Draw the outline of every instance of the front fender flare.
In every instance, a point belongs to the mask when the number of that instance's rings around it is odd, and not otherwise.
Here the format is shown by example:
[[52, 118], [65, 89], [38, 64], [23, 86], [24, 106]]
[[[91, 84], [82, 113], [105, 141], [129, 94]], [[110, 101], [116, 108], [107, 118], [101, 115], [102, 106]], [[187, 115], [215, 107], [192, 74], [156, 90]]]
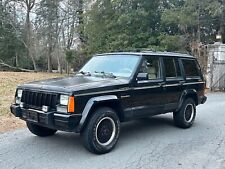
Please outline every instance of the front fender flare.
[[82, 117], [79, 124], [77, 128], [77, 132], [80, 132], [83, 128], [88, 116], [91, 112], [91, 108], [95, 105], [94, 104], [105, 101], [117, 101], [118, 99], [119, 98], [115, 95], [105, 95], [107, 96], [102, 96], [94, 97], [89, 100], [88, 101], [82, 113]]

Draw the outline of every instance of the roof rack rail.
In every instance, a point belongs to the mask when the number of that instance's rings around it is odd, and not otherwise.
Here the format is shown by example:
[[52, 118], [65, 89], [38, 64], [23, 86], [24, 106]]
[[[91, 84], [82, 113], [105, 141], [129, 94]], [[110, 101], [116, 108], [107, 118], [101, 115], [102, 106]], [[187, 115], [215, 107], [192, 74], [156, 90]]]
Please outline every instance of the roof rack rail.
[[154, 52], [158, 52], [155, 50], [144, 50], [146, 51], [142, 51], [142, 53]]

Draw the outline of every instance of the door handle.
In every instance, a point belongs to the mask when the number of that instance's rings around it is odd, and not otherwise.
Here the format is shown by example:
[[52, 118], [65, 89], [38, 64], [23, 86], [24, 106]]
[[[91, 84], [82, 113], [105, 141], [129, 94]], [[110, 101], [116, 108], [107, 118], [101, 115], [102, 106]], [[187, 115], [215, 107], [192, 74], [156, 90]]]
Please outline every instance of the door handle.
[[165, 82], [162, 82], [158, 84], [161, 86], [159, 87], [164, 87], [162, 88], [166, 87]]
[[186, 82], [184, 81], [179, 81], [179, 84], [182, 85]]

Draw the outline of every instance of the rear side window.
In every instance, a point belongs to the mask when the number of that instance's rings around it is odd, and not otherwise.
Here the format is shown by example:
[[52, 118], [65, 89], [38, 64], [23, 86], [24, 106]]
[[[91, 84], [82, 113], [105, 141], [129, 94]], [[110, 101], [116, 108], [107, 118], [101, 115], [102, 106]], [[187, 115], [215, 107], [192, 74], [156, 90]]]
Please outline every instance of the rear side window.
[[176, 78], [181, 76], [181, 73], [180, 68], [178, 64], [178, 62], [175, 58], [169, 57], [167, 58], [162, 59], [164, 60], [165, 74], [167, 79], [168, 78]]
[[187, 77], [189, 77], [200, 76], [199, 72], [200, 70], [198, 68], [196, 61], [191, 59], [187, 60], [189, 59], [182, 59], [182, 62], [186, 76]]

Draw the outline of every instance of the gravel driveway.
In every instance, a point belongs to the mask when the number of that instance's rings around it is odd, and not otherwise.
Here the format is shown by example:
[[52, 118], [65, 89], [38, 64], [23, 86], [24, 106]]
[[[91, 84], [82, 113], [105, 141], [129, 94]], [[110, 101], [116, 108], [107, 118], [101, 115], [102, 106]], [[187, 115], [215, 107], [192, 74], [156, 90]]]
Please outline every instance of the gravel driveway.
[[135, 169], [139, 168], [154, 169], [217, 169], [225, 169], [225, 93], [209, 93], [207, 104], [197, 107], [198, 112], [196, 122], [192, 128], [186, 130], [177, 128], [173, 125], [172, 114], [159, 116], [152, 118], [148, 118], [126, 123], [122, 125], [120, 139], [116, 147], [111, 153], [103, 155], [94, 155], [85, 150], [78, 134], [59, 132], [53, 137], [44, 138], [40, 138], [33, 135], [26, 129], [0, 134], [0, 169], [34, 169], [38, 168], [45, 169], [77, 169], [82, 168], [93, 169], [97, 168], [102, 169], [106, 169], [110, 168], [115, 169]]

